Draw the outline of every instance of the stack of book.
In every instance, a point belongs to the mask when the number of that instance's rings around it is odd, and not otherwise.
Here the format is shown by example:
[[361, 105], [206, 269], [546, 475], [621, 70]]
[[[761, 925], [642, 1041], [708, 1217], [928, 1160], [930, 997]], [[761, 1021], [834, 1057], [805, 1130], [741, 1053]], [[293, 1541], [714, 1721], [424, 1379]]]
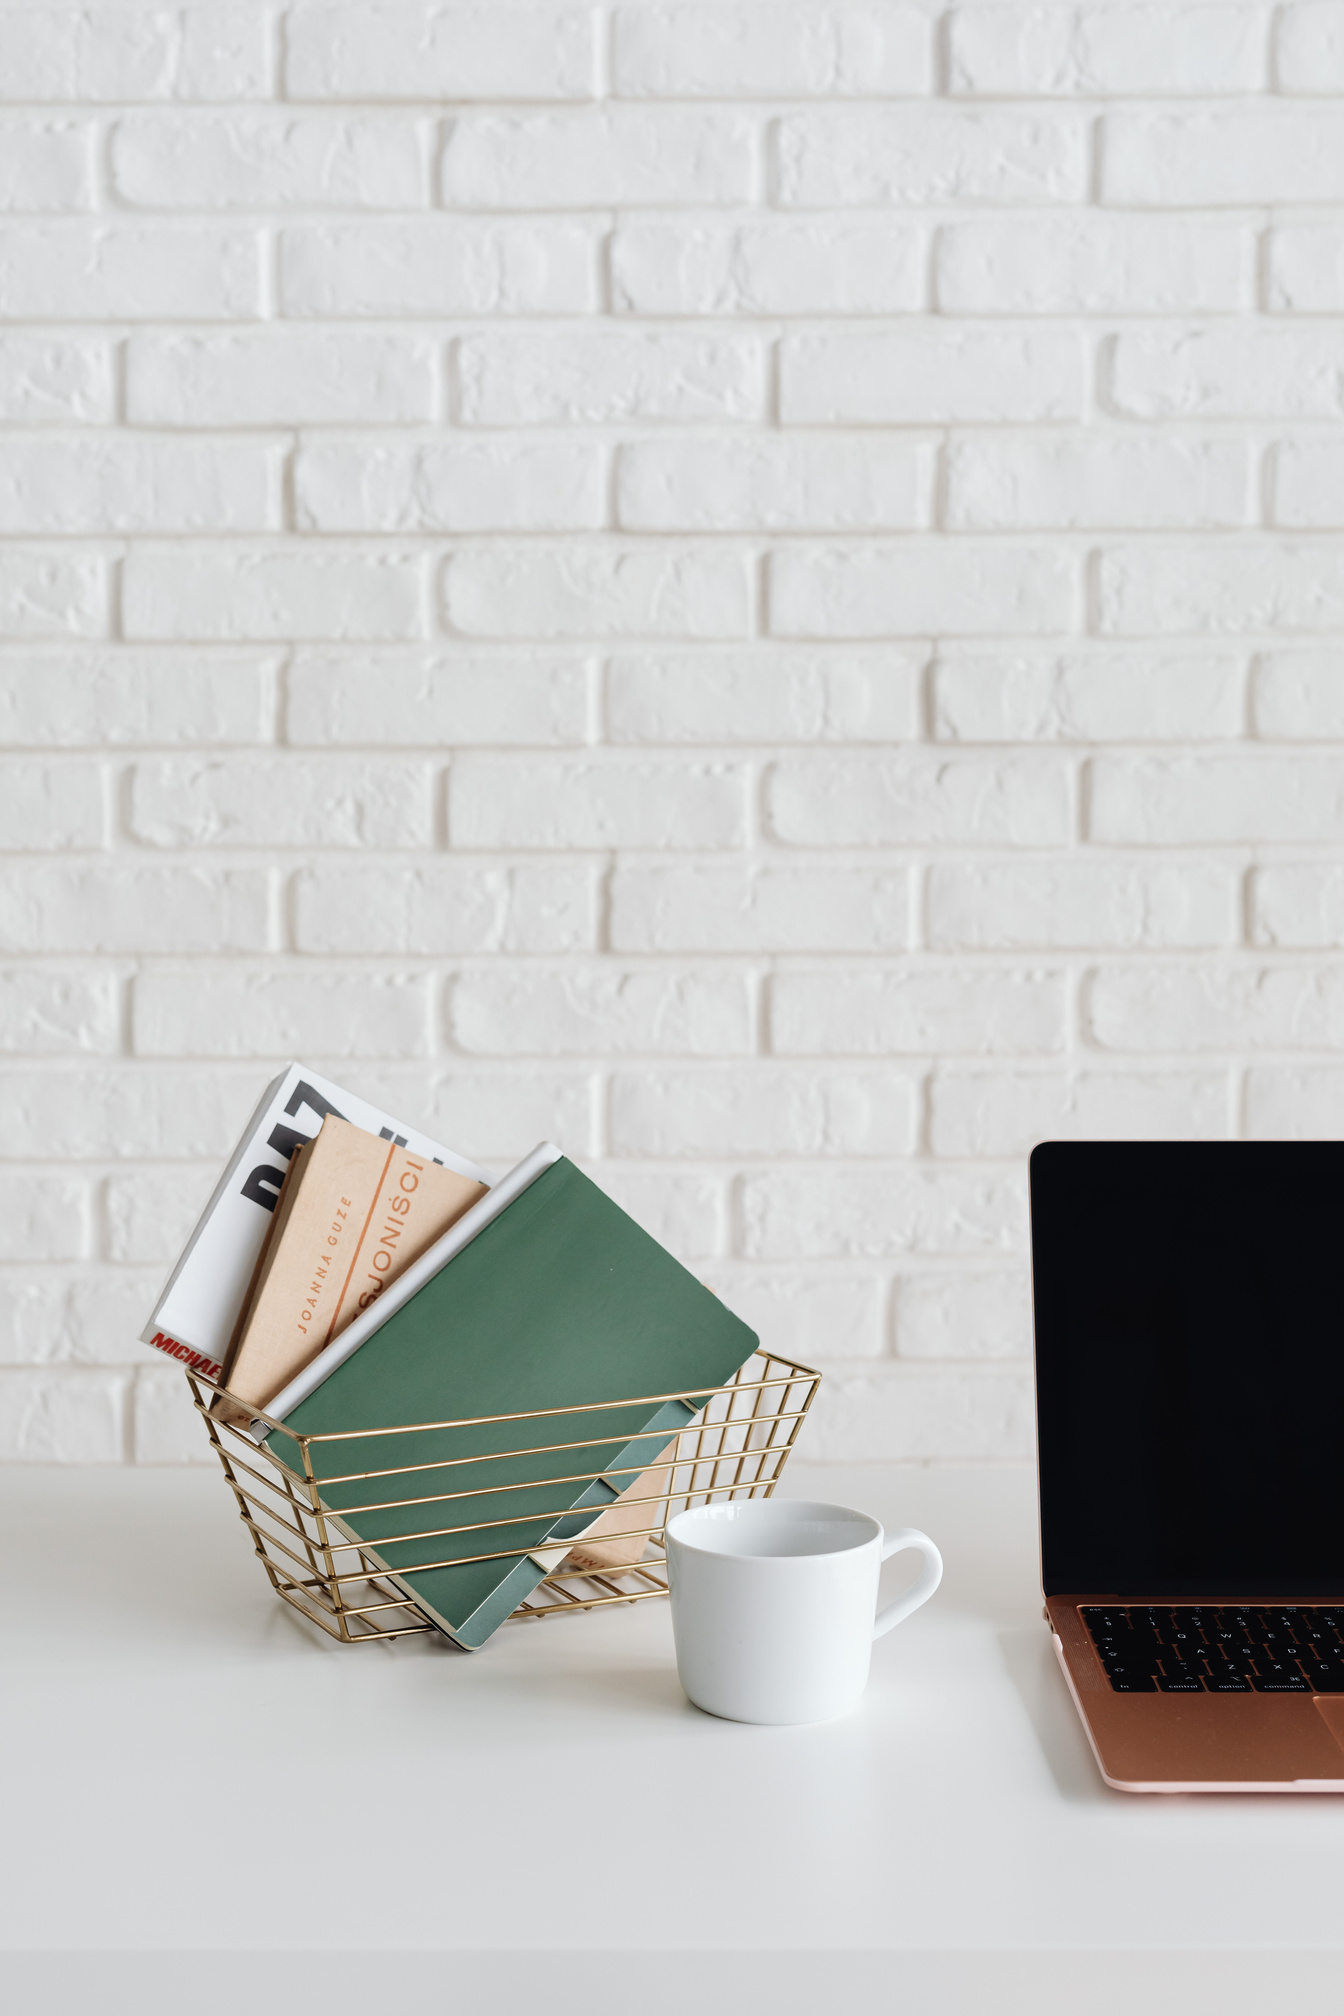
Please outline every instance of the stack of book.
[[[308, 1444], [324, 1506], [335, 1524], [456, 1643], [476, 1650], [565, 1556], [573, 1568], [620, 1568], [643, 1554], [649, 1501], [666, 1488], [668, 1445], [696, 1416], [685, 1399], [633, 1402], [620, 1396], [706, 1393], [728, 1381], [757, 1348], [758, 1338], [551, 1144], [543, 1144], [498, 1183], [466, 1159], [297, 1064], [269, 1086], [158, 1301], [143, 1338], [221, 1386], [214, 1410], [294, 1468], [297, 1434], [349, 1438]], [[471, 1530], [446, 1535], [433, 1516], [434, 1483], [476, 1465]], [[387, 1430], [400, 1431], [397, 1469], [387, 1465]], [[555, 1446], [567, 1442], [565, 1477], [555, 1479]], [[583, 1412], [582, 1446], [574, 1446], [574, 1409]], [[367, 1472], [380, 1472], [372, 1501]]]

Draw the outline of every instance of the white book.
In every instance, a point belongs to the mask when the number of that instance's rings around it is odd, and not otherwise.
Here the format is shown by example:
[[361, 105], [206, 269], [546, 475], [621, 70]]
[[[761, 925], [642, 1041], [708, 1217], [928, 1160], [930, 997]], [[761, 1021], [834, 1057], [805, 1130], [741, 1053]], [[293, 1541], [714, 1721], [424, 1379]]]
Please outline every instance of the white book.
[[290, 1157], [296, 1146], [313, 1138], [328, 1112], [379, 1137], [396, 1142], [471, 1179], [489, 1185], [491, 1178], [472, 1162], [304, 1066], [292, 1063], [266, 1090], [155, 1305], [140, 1339], [213, 1379], [217, 1376], [266, 1236]]

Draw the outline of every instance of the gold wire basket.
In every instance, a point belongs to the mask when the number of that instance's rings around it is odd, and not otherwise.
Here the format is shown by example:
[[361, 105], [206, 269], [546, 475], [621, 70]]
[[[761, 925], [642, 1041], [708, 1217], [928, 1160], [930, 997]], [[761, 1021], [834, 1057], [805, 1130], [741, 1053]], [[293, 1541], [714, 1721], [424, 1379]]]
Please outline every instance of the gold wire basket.
[[[575, 1439], [510, 1450], [508, 1456], [555, 1454], [560, 1475], [535, 1481], [566, 1492], [555, 1518], [573, 1514], [574, 1467], [590, 1444], [583, 1439], [584, 1414], [683, 1400], [698, 1418], [625, 1471], [603, 1471], [622, 1490], [650, 1464], [667, 1470], [666, 1489], [646, 1497], [622, 1497], [622, 1508], [645, 1506], [649, 1524], [625, 1528], [624, 1539], [645, 1538], [644, 1557], [627, 1568], [577, 1569], [561, 1560], [512, 1615], [513, 1622], [665, 1596], [668, 1590], [662, 1535], [668, 1519], [689, 1506], [771, 1496], [821, 1381], [817, 1372], [774, 1354], [757, 1352], [727, 1384], [710, 1392], [668, 1394], [377, 1431], [358, 1430], [362, 1453], [383, 1439], [388, 1460], [323, 1482], [347, 1484], [393, 1472], [432, 1471], [432, 1503], [443, 1507], [445, 1522], [416, 1536], [447, 1539], [484, 1530], [471, 1505], [490, 1486], [445, 1490], [445, 1473], [466, 1463], [507, 1460], [501, 1455], [410, 1465], [398, 1461], [398, 1438], [424, 1430], [518, 1422], [520, 1441], [527, 1444], [526, 1422], [574, 1416]], [[266, 1574], [277, 1594], [326, 1632], [345, 1643], [384, 1642], [437, 1629], [358, 1542], [344, 1537], [320, 1494], [312, 1452], [317, 1445], [352, 1440], [351, 1434], [299, 1434], [249, 1404], [247, 1414], [288, 1437], [294, 1452], [287, 1463], [212, 1408], [225, 1389], [190, 1371], [187, 1382]], [[452, 1564], [517, 1557], [516, 1546], [450, 1556]], [[492, 1517], [491, 1532], [510, 1522]]]

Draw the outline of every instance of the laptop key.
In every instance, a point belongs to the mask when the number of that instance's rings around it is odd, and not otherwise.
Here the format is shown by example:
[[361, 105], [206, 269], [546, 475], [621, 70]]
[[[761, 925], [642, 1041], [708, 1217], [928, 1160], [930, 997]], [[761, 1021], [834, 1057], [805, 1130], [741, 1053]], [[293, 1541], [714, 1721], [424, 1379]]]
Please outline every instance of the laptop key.
[[1251, 1681], [1243, 1675], [1226, 1670], [1214, 1670], [1206, 1680], [1205, 1685], [1210, 1692], [1252, 1692]]
[[1157, 1691], [1157, 1681], [1149, 1676], [1128, 1676], [1122, 1677], [1110, 1676], [1110, 1684], [1112, 1691], [1123, 1692], [1148, 1692]]
[[1293, 1667], [1267, 1668], [1263, 1667], [1251, 1678], [1254, 1689], [1259, 1692], [1288, 1691], [1306, 1692], [1311, 1690], [1305, 1677]]
[[1203, 1692], [1203, 1683], [1198, 1677], [1170, 1677], [1161, 1674], [1156, 1681], [1157, 1689], [1166, 1692]]

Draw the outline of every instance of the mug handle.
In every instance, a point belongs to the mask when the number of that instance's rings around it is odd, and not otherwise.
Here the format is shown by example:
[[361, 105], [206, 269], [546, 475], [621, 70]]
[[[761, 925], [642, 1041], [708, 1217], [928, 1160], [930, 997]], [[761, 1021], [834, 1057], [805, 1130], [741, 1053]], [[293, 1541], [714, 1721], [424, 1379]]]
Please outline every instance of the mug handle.
[[884, 1562], [899, 1552], [916, 1547], [925, 1557], [925, 1571], [910, 1589], [877, 1614], [873, 1629], [874, 1641], [907, 1617], [935, 1593], [943, 1577], [943, 1562], [940, 1552], [930, 1537], [918, 1529], [906, 1528], [897, 1531], [884, 1540], [880, 1559]]

